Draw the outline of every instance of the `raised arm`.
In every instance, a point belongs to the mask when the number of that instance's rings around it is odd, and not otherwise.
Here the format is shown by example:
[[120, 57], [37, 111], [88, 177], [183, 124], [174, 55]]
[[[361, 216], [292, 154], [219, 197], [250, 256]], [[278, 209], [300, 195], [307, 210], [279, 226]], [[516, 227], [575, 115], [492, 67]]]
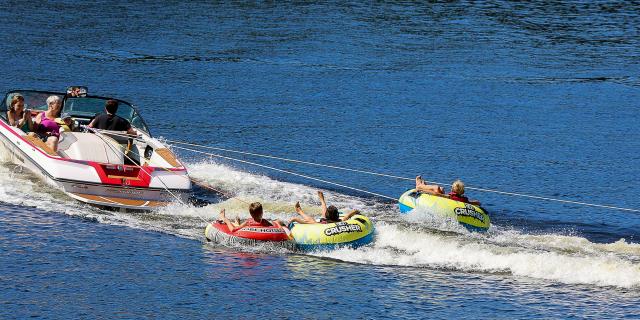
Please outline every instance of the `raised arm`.
[[317, 193], [321, 203], [322, 213], [322, 217], [326, 219], [327, 206], [324, 197], [323, 192], [319, 191]]
[[358, 210], [353, 210], [346, 215], [341, 218], [342, 221], [346, 221], [348, 220], [355, 215], [360, 213], [360, 211]]

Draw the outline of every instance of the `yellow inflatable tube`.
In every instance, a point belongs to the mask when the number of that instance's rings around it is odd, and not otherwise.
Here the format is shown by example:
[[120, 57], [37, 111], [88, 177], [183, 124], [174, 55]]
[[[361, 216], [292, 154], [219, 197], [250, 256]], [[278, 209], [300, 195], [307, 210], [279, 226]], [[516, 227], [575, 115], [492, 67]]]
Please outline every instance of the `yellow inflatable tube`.
[[301, 250], [328, 250], [344, 246], [355, 248], [372, 242], [374, 233], [374, 226], [368, 217], [358, 214], [356, 214], [348, 220], [334, 223], [322, 224], [306, 224], [290, 223], [289, 228], [296, 244]]
[[425, 193], [417, 192], [416, 189], [410, 189], [400, 196], [399, 200], [399, 206], [401, 213], [407, 213], [414, 209], [419, 207], [437, 215], [450, 217], [455, 219], [466, 228], [472, 231], [478, 231], [482, 232], [487, 231], [490, 226], [490, 219], [488, 214], [484, 208], [478, 206]]

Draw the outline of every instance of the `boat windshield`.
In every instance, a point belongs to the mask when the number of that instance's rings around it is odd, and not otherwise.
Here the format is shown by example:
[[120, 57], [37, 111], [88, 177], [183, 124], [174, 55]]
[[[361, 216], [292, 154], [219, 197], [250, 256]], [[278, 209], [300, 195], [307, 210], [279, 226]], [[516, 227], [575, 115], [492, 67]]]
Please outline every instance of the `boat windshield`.
[[[111, 98], [95, 97], [67, 97], [63, 94], [51, 92], [26, 90], [10, 91], [5, 98], [5, 102], [1, 111], [6, 111], [10, 106], [12, 98], [16, 95], [21, 95], [24, 99], [25, 105], [25, 109], [30, 109], [33, 111], [43, 111], [47, 110], [47, 105], [46, 101], [48, 97], [54, 95], [60, 97], [64, 101], [61, 113], [69, 113], [72, 117], [90, 119], [96, 115], [104, 112], [105, 102]], [[139, 129], [149, 134], [148, 128], [136, 109], [130, 104], [124, 101], [115, 99], [119, 104], [117, 115], [127, 120], [137, 129]]]
[[[90, 97], [68, 97], [64, 103], [62, 112], [68, 113], [75, 117], [82, 117], [82, 116], [90, 118], [97, 114], [104, 113], [105, 104], [108, 98]], [[124, 101], [118, 100], [119, 106], [116, 114], [130, 122], [135, 127], [149, 133], [148, 129], [146, 125], [135, 108], [130, 104]]]

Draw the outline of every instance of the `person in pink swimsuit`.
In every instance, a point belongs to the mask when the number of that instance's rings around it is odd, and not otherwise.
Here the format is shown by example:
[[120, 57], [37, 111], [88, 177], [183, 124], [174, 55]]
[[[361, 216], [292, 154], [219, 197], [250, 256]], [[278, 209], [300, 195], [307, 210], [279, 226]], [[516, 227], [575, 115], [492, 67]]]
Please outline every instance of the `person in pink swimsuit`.
[[38, 114], [35, 119], [35, 129], [37, 135], [55, 152], [57, 151], [60, 127], [55, 120], [59, 115], [61, 110], [61, 97], [53, 95], [48, 97], [46, 101], [48, 106], [48, 110]]

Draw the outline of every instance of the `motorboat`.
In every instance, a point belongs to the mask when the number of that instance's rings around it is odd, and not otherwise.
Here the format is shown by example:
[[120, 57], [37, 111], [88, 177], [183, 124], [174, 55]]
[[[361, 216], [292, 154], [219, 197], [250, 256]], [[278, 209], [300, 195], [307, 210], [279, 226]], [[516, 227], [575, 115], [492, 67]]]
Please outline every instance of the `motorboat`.
[[[69, 87], [74, 89], [81, 88], [82, 92], [55, 92], [35, 90], [12, 90], [6, 94], [0, 112], [0, 148], [5, 155], [5, 160], [31, 171], [49, 185], [59, 188], [70, 197], [85, 203], [108, 208], [140, 210], [152, 210], [177, 201], [183, 201], [188, 198], [192, 184], [186, 168], [166, 145], [152, 136], [138, 109], [128, 102], [114, 98], [88, 95], [85, 87]], [[24, 99], [25, 111], [34, 119], [40, 113], [47, 110], [47, 97], [58, 96], [62, 102], [61, 114], [70, 114], [74, 129], [61, 132], [57, 149], [54, 150], [37, 135], [10, 125], [7, 112], [15, 95], [21, 95]], [[109, 100], [116, 100], [119, 106], [116, 114], [129, 122], [137, 134], [132, 135], [125, 132], [93, 129], [86, 127], [94, 117], [105, 110], [105, 103]]]

